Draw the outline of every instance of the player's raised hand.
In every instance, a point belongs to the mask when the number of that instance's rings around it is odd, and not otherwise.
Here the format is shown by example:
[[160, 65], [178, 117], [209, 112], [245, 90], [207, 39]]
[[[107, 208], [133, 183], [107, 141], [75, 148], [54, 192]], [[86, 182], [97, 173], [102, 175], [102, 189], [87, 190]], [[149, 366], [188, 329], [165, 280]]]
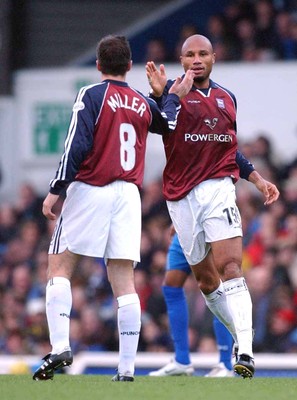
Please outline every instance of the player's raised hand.
[[51, 220], [55, 220], [56, 218], [56, 216], [52, 211], [53, 206], [55, 205], [59, 197], [59, 195], [51, 194], [53, 193], [48, 193], [48, 194], [43, 203], [43, 206], [42, 211], [45, 217]]
[[153, 61], [149, 61], [146, 65], [146, 73], [148, 80], [149, 83], [153, 91], [153, 95], [157, 97], [163, 96], [162, 95], [167, 82], [167, 78], [165, 68], [166, 67], [162, 64], [161, 63], [159, 71]]
[[181, 98], [185, 97], [189, 92], [191, 89], [193, 85], [194, 76], [194, 72], [192, 70], [188, 70], [183, 78], [183, 80], [181, 77], [177, 77], [174, 83], [171, 87], [169, 91], [169, 93], [173, 93], [180, 97]]

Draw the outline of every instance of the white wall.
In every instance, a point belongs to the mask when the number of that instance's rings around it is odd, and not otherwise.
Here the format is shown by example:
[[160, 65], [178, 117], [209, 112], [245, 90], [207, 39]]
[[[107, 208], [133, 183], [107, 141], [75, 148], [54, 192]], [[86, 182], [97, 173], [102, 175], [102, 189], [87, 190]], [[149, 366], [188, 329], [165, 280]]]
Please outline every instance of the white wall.
[[[4, 172], [6, 193], [15, 193], [15, 188], [21, 181], [28, 180], [37, 186], [40, 193], [46, 193], [48, 189], [48, 182], [53, 177], [58, 165], [72, 105], [78, 88], [86, 84], [97, 82], [100, 77], [95, 68], [79, 69], [57, 69], [20, 71], [15, 75], [14, 86], [14, 98], [10, 102], [8, 114], [0, 113], [0, 124], [1, 164], [5, 158]], [[278, 157], [286, 162], [297, 156], [297, 62], [280, 63], [238, 64], [216, 64], [211, 78], [229, 89], [236, 95], [238, 103], [238, 131], [240, 140], [250, 140], [261, 131], [267, 132], [271, 139]], [[150, 135], [148, 143], [145, 183], [160, 175], [164, 164], [164, 156], [161, 138], [157, 135]], [[149, 90], [145, 74], [144, 66], [134, 66], [128, 77], [129, 84], [145, 93]], [[183, 73], [179, 65], [172, 64], [167, 67], [167, 78], [173, 78]], [[52, 139], [56, 134], [60, 139], [56, 152], [50, 153], [48, 138], [48, 133]], [[35, 150], [37, 142], [40, 150]], [[3, 199], [3, 192], [1, 188], [0, 195]]]
[[9, 97], [0, 97], [0, 165], [2, 180], [0, 183], [0, 200], [4, 201], [8, 201], [16, 195], [15, 188], [16, 190], [17, 183], [19, 159], [18, 143], [16, 141], [16, 126], [15, 121], [16, 117], [15, 108], [15, 102], [13, 98]]

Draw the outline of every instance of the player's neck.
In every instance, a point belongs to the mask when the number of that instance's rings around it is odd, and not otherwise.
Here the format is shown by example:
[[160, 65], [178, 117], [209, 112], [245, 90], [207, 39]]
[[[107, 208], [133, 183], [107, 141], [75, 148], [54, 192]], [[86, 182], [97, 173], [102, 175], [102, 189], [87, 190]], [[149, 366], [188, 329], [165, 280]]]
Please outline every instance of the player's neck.
[[103, 74], [101, 75], [101, 79], [102, 81], [107, 80], [111, 80], [125, 82], [126, 78], [126, 75], [122, 76], [123, 75], [115, 75], [117, 76], [113, 75], [107, 74]]
[[210, 79], [209, 78], [202, 81], [195, 81], [194, 79], [194, 86], [198, 89], [208, 89], [210, 85]]

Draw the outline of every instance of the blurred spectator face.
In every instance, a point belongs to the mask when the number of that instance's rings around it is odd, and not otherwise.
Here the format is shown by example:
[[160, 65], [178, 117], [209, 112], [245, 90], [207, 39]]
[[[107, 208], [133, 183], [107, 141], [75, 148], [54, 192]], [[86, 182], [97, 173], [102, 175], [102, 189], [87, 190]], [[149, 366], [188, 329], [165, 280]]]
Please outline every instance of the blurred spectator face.
[[81, 314], [82, 310], [86, 307], [87, 303], [87, 301], [84, 287], [80, 286], [73, 286], [72, 291], [72, 308], [73, 312], [80, 314]]
[[272, 247], [276, 244], [277, 232], [277, 222], [274, 216], [269, 213], [270, 212], [264, 212], [260, 217], [260, 227], [259, 234], [261, 242], [268, 248], [268, 247]]
[[213, 44], [217, 39], [221, 39], [224, 38], [226, 30], [223, 18], [219, 15], [213, 15], [209, 17], [207, 25], [208, 36], [212, 43]]
[[31, 248], [35, 248], [40, 238], [40, 234], [39, 227], [36, 221], [25, 221], [21, 227], [20, 232], [20, 237], [24, 243], [25, 244]]
[[82, 340], [82, 337], [83, 327], [80, 320], [76, 318], [72, 318], [70, 322], [70, 342], [78, 342]]
[[164, 272], [166, 263], [167, 255], [166, 251], [162, 250], [157, 250], [159, 251], [154, 252], [152, 259], [151, 270], [151, 272], [156, 273], [160, 273], [162, 274]]
[[81, 317], [81, 321], [83, 328], [83, 334], [85, 337], [96, 336], [100, 337], [100, 331], [101, 323], [99, 319], [99, 316], [96, 310], [91, 306], [87, 306], [82, 309]]
[[216, 62], [225, 61], [227, 61], [231, 59], [231, 57], [228, 44], [224, 42], [218, 42], [213, 45], [216, 61]]
[[276, 310], [277, 309], [292, 309], [293, 307], [293, 300], [291, 290], [287, 285], [282, 284], [282, 285], [277, 286], [273, 294], [273, 304]]
[[287, 212], [286, 205], [283, 200], [279, 199], [278, 200], [278, 201], [270, 205], [270, 213], [274, 215], [274, 216], [277, 220], [282, 221], [284, 218]]
[[240, 17], [241, 13], [240, 7], [240, 3], [236, 1], [235, 1], [228, 3], [225, 8], [224, 13], [226, 17], [229, 21], [235, 21]]
[[286, 228], [288, 232], [292, 237], [293, 239], [294, 237], [296, 241], [297, 239], [297, 215], [295, 214], [292, 214], [288, 215], [285, 221]]
[[10, 276], [10, 268], [8, 264], [3, 263], [1, 264], [0, 265], [0, 288], [6, 288], [8, 284]]
[[276, 15], [275, 23], [278, 36], [282, 38], [282, 39], [289, 38], [290, 36], [290, 32], [291, 16], [288, 12], [284, 11], [282, 11]]
[[34, 189], [30, 184], [26, 183], [20, 186], [19, 195], [18, 201], [16, 205], [19, 212], [26, 210], [36, 199], [37, 195]]
[[260, 58], [258, 50], [254, 45], [247, 45], [249, 46], [244, 46], [242, 50], [241, 60], [243, 61], [250, 62], [259, 61]]
[[149, 285], [148, 281], [148, 277], [146, 272], [142, 270], [137, 270], [137, 268], [134, 272], [134, 276], [135, 286], [137, 292], [141, 291], [141, 292]]
[[152, 252], [152, 242], [150, 238], [150, 237], [147, 232], [143, 230], [141, 236], [141, 254], [148, 254], [151, 250]]
[[19, 263], [24, 262], [30, 259], [32, 251], [31, 250], [21, 239], [17, 238], [16, 238], [8, 242], [8, 243], [4, 258], [7, 263], [11, 265], [15, 265]]
[[198, 33], [198, 32], [195, 26], [190, 24], [187, 24], [183, 26], [180, 32], [179, 39], [175, 47], [174, 56], [175, 60], [178, 61], [179, 61], [181, 53], [181, 49], [184, 42], [187, 38], [193, 35]]
[[8, 354], [15, 355], [25, 354], [27, 351], [24, 339], [20, 331], [16, 330], [15, 332], [11, 333], [8, 337], [6, 341], [6, 351]]
[[14, 209], [10, 204], [2, 204], [0, 208], [0, 226], [3, 227], [9, 227], [13, 226], [16, 222], [16, 217]]
[[242, 19], [238, 21], [236, 25], [236, 29], [237, 35], [240, 41], [245, 42], [253, 42], [255, 34], [255, 26], [253, 22], [251, 20], [247, 19]]
[[[277, 260], [277, 262], [282, 266], [287, 267], [289, 268], [293, 263], [295, 255], [295, 252], [294, 247], [290, 246], [286, 246], [282, 248], [278, 251]], [[295, 240], [297, 240], [297, 237], [295, 237]]]
[[158, 337], [160, 337], [162, 333], [160, 328], [159, 327], [152, 319], [148, 319], [148, 320], [142, 322], [141, 336], [147, 346], [152, 346], [157, 341]]
[[290, 332], [293, 328], [296, 320], [294, 312], [290, 309], [281, 309], [271, 313], [270, 317], [269, 322], [270, 329], [272, 333], [273, 334], [277, 336], [281, 336]]
[[214, 338], [205, 336], [206, 337], [202, 337], [199, 343], [198, 349], [199, 353], [215, 353], [217, 350], [217, 346], [216, 342]]
[[294, 41], [296, 46], [297, 38], [297, 21], [295, 20], [296, 21], [291, 21], [290, 28], [290, 36]]
[[297, 177], [292, 177], [285, 181], [284, 186], [284, 196], [285, 200], [289, 203], [295, 203], [297, 200]]
[[254, 155], [258, 157], [269, 158], [271, 151], [271, 144], [269, 139], [265, 136], [260, 136], [256, 138], [253, 143], [253, 149]]
[[25, 299], [31, 287], [32, 283], [32, 276], [30, 270], [26, 264], [20, 264], [15, 267], [12, 274], [12, 290], [17, 299], [21, 299], [19, 300]]
[[271, 25], [273, 21], [274, 10], [271, 2], [266, 0], [259, 0], [255, 2], [255, 7], [257, 26], [263, 29]]
[[47, 275], [48, 259], [48, 255], [47, 251], [41, 250], [43, 251], [39, 251], [36, 256], [36, 265], [37, 281], [41, 283], [46, 283], [47, 281]]
[[183, 26], [180, 33], [180, 37], [182, 40], [186, 40], [189, 37], [197, 33], [197, 30], [195, 26], [190, 24], [187, 24]]
[[159, 39], [154, 39], [150, 41], [149, 41], [147, 45], [146, 53], [145, 57], [145, 61], [153, 61], [156, 63], [161, 63], [166, 61], [167, 59], [167, 52], [165, 46], [165, 44]]
[[248, 270], [246, 274], [246, 278], [248, 287], [251, 294], [252, 299], [256, 299], [262, 296], [266, 293], [268, 292], [271, 287], [272, 281], [272, 273], [271, 269], [264, 267], [262, 267], [258, 266], [260, 267], [255, 267]]

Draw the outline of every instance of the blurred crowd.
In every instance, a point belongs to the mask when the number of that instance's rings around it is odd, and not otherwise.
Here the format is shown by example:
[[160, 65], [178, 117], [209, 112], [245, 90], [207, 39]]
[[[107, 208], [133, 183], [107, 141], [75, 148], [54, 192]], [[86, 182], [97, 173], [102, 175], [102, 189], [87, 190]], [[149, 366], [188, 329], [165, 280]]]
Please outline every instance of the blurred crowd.
[[[281, 193], [280, 200], [268, 207], [264, 206], [262, 196], [251, 183], [241, 180], [236, 184], [238, 204], [241, 211], [244, 233], [244, 251], [243, 268], [254, 304], [253, 308], [255, 334], [254, 343], [256, 352], [297, 352], [297, 158], [288, 164], [277, 158], [267, 134], [263, 133], [250, 142], [240, 143], [240, 149], [262, 175], [277, 185]], [[20, 187], [17, 202], [0, 205], [0, 354], [27, 354], [44, 355], [50, 350], [45, 312], [45, 288], [47, 281], [47, 252], [54, 224], [44, 218], [41, 212], [43, 198], [37, 195], [36, 187], [24, 182]], [[142, 326], [139, 351], [172, 351], [172, 343], [168, 327], [168, 321], [162, 288], [168, 246], [170, 242], [170, 220], [162, 193], [162, 180], [149, 182], [142, 190], [143, 225], [141, 251], [141, 261], [135, 270], [136, 288], [141, 300], [142, 314]], [[72, 281], [73, 305], [71, 320], [71, 345], [74, 353], [84, 350], [93, 351], [117, 351], [116, 304], [109, 285], [103, 260], [84, 257], [81, 261]], [[189, 277], [185, 287], [190, 313], [189, 335], [192, 352], [215, 352], [216, 348], [212, 326], [212, 317], [205, 304], [193, 278]], [[62, 199], [55, 209], [58, 214], [62, 204]]]
[[175, 62], [179, 61], [181, 46], [185, 39], [191, 35], [197, 33], [207, 36], [212, 42], [216, 56], [216, 61], [259, 61], [282, 60], [297, 60], [297, 0], [232, 0], [225, 8], [223, 13], [211, 15], [206, 22], [206, 28], [190, 24], [186, 24], [181, 28], [180, 37], [173, 51], [169, 51], [168, 45], [159, 37], [153, 38], [147, 45], [144, 61], [152, 60], [156, 62]]

